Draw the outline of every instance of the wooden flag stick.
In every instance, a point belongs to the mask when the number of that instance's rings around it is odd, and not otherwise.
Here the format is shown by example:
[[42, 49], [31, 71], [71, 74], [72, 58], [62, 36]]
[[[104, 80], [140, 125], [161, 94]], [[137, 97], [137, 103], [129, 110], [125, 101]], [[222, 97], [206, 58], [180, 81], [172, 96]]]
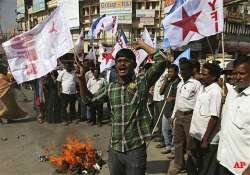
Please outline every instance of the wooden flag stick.
[[[222, 32], [221, 37], [222, 42], [221, 40], [222, 46], [222, 68], [224, 71], [225, 65], [225, 55], [224, 40], [224, 32]], [[225, 76], [223, 79], [223, 84], [222, 82], [223, 86], [222, 84], [223, 94], [224, 98], [227, 94], [227, 88], [225, 82]]]
[[210, 51], [215, 61], [215, 58], [213, 50], [210, 42], [207, 36], [206, 38], [207, 42], [210, 49]]
[[79, 58], [76, 52], [75, 47], [73, 47], [74, 57], [74, 62], [79, 66], [80, 65]]
[[92, 51], [94, 55], [94, 63], [96, 67], [97, 65], [97, 61], [95, 53], [94, 44], [92, 46]]
[[224, 41], [224, 32], [222, 32], [221, 38], [222, 36], [221, 40], [222, 38], [222, 57], [223, 55], [222, 60], [222, 64], [223, 68], [222, 66], [223, 70], [225, 67], [225, 54]]

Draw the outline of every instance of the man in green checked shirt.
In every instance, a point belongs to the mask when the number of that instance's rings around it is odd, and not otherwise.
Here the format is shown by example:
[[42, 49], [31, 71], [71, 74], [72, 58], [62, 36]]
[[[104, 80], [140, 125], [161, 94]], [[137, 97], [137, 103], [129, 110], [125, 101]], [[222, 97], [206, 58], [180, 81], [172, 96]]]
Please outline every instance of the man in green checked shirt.
[[144, 175], [146, 170], [146, 138], [151, 137], [150, 122], [150, 118], [146, 109], [147, 100], [149, 89], [158, 79], [165, 69], [167, 63], [168, 63], [166, 55], [160, 51], [156, 51], [141, 40], [140, 39], [134, 49], [144, 49], [148, 54], [152, 54], [155, 62], [143, 77], [135, 77], [134, 69], [136, 68], [136, 57], [131, 49], [122, 49], [117, 53], [115, 58], [116, 64], [116, 68], [118, 75], [118, 79], [116, 82], [112, 82], [108, 84], [103, 88], [99, 90], [98, 94], [92, 95], [87, 89], [85, 79], [85, 71], [83, 67], [79, 65], [80, 67], [80, 73], [79, 77], [80, 81], [80, 96], [91, 105], [106, 102], [110, 103], [111, 109], [112, 132], [110, 144], [109, 157], [109, 167], [111, 175]]

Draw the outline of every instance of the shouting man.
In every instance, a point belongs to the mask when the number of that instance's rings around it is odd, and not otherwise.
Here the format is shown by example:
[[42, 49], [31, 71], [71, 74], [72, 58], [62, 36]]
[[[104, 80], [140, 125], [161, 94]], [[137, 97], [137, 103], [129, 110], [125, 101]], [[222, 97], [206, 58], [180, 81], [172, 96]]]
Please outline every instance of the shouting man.
[[136, 49], [144, 49], [149, 54], [153, 54], [155, 63], [145, 74], [144, 76], [135, 77], [134, 70], [136, 67], [136, 58], [132, 50], [128, 49], [122, 49], [117, 53], [115, 58], [116, 64], [116, 68], [118, 75], [118, 80], [110, 83], [93, 95], [87, 90], [84, 78], [84, 70], [82, 66], [80, 66], [81, 73], [80, 74], [80, 96], [91, 105], [102, 103], [107, 101], [111, 107], [112, 134], [111, 137], [109, 155], [109, 167], [111, 175], [144, 175], [146, 168], [146, 148], [145, 139], [151, 135], [150, 126], [150, 118], [147, 113], [146, 107], [149, 88], [154, 84], [165, 69], [167, 61], [165, 55], [160, 51], [154, 51], [154, 49], [146, 44], [140, 39], [136, 45]]

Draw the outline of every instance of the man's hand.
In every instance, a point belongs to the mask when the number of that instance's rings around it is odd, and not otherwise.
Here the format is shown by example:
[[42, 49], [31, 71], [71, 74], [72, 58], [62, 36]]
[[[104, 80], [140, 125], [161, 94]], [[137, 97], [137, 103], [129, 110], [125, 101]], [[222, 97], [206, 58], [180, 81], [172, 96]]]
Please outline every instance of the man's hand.
[[138, 39], [135, 43], [134, 45], [133, 43], [133, 48], [137, 50], [142, 49], [150, 55], [154, 53], [156, 50], [155, 49], [144, 42], [143, 39]]
[[208, 148], [208, 141], [205, 139], [203, 139], [201, 145], [201, 149], [205, 152], [207, 152]]
[[169, 126], [172, 130], [173, 128], [173, 124], [174, 120], [175, 119], [169, 118]]
[[169, 102], [173, 101], [174, 99], [175, 101], [175, 97], [166, 97], [166, 101]]
[[149, 90], [149, 93], [152, 97], [154, 94], [154, 86], [152, 86]]
[[81, 78], [86, 75], [85, 74], [86, 71], [83, 65], [81, 64], [76, 65], [78, 66], [79, 72], [77, 75], [80, 79]]
[[144, 48], [145, 44], [146, 43], [142, 40], [144, 39], [139, 39], [133, 44], [133, 48], [137, 50], [142, 49]]

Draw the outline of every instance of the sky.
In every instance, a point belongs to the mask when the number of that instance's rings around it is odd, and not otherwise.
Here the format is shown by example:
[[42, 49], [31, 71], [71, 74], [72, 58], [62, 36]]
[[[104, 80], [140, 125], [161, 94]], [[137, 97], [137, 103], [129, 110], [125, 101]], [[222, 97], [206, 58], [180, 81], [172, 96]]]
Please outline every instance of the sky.
[[15, 12], [16, 6], [16, 0], [0, 0], [0, 24], [2, 29], [4, 33], [6, 32], [10, 32], [10, 29], [15, 25], [16, 21], [16, 16]]

